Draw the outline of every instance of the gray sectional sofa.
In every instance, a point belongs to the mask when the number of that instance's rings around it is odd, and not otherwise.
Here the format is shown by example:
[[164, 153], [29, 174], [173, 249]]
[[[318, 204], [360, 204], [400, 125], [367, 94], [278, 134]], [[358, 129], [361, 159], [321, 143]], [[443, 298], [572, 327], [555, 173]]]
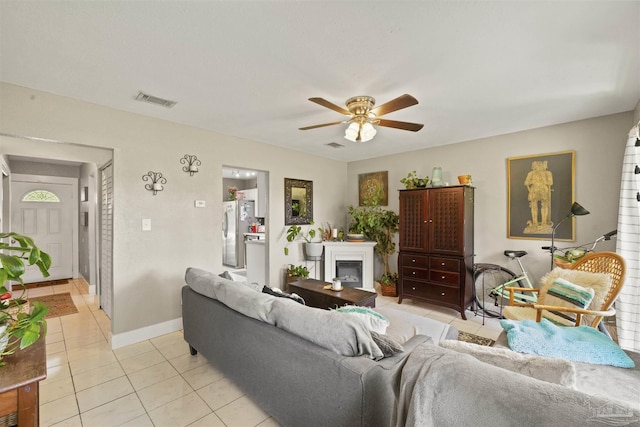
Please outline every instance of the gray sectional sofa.
[[[247, 394], [257, 404], [283, 426], [506, 426], [581, 426], [623, 421], [627, 425], [640, 426], [640, 411], [636, 405], [575, 390], [575, 368], [571, 362], [526, 355], [501, 356], [487, 347], [468, 349], [451, 341], [457, 339], [457, 330], [446, 324], [386, 307], [375, 308], [391, 321], [386, 334], [403, 345], [403, 352], [384, 357], [365, 321], [336, 312], [307, 307], [288, 299], [265, 294], [245, 283], [234, 282], [202, 270], [191, 268], [186, 271], [186, 285], [182, 289], [184, 336], [194, 355], [197, 351]], [[537, 366], [552, 367], [559, 370], [544, 378], [526, 370]], [[505, 363], [508, 356], [511, 360], [511, 369]], [[494, 366], [496, 356], [501, 367]]]
[[[302, 337], [284, 329], [299, 331], [309, 327], [310, 320], [323, 323], [326, 330], [343, 340], [360, 339], [357, 328], [350, 338], [333, 326], [332, 321], [345, 322], [345, 316], [334, 312], [303, 306], [293, 301], [257, 292], [246, 285], [231, 281], [201, 270], [190, 268], [185, 275], [187, 284], [182, 291], [184, 337], [192, 350], [200, 353], [247, 394], [264, 410], [284, 426], [389, 426], [395, 423], [396, 396], [402, 368], [407, 357], [416, 346], [429, 340], [428, 335], [416, 335], [404, 342], [404, 353], [374, 361], [370, 350], [371, 342], [360, 342], [356, 345], [343, 346], [338, 342], [320, 342], [323, 332], [314, 326], [313, 336]], [[457, 338], [457, 331], [445, 324], [417, 316], [407, 315], [415, 318], [417, 326], [406, 322], [407, 328], [403, 329], [398, 321], [391, 320], [397, 334], [407, 336], [415, 331], [432, 330], [435, 342], [447, 338]], [[278, 319], [278, 326], [269, 323], [268, 317], [278, 310], [284, 312]], [[387, 310], [384, 314], [394, 319], [395, 310]], [[299, 324], [287, 325], [288, 320]]]

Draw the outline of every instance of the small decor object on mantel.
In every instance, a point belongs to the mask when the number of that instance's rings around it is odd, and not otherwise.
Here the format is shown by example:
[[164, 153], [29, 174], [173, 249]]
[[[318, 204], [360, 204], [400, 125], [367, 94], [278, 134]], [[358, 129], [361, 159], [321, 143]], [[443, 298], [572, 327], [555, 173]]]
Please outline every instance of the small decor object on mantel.
[[[0, 239], [7, 239], [11, 244], [0, 240], [0, 261], [1, 265], [0, 272], [0, 361], [4, 355], [13, 354], [16, 350], [27, 348], [38, 340], [42, 334], [46, 335], [46, 322], [44, 318], [49, 308], [37, 301], [33, 302], [32, 308], [29, 308], [29, 302], [24, 298], [26, 294], [26, 288], [21, 277], [25, 271], [25, 261], [30, 265], [36, 265], [44, 277], [48, 277], [51, 264], [51, 259], [49, 255], [38, 248], [32, 239], [26, 236], [11, 232], [12, 233], [0, 233]], [[13, 294], [16, 290], [9, 291], [5, 284], [9, 281], [18, 282], [23, 291], [18, 298], [14, 298]]]
[[444, 186], [443, 178], [442, 173], [442, 168], [439, 166], [433, 167], [432, 174], [431, 187], [440, 187]]
[[201, 162], [196, 155], [184, 154], [186, 155], [180, 159], [180, 163], [185, 165], [182, 169], [183, 171], [188, 173], [192, 176], [199, 171], [198, 166], [200, 166]]
[[146, 189], [153, 192], [153, 195], [156, 195], [158, 191], [163, 191], [164, 187], [162, 186], [168, 182], [163, 176], [161, 172], [157, 172], [149, 171], [148, 173], [142, 176], [143, 181], [151, 181], [145, 185]]

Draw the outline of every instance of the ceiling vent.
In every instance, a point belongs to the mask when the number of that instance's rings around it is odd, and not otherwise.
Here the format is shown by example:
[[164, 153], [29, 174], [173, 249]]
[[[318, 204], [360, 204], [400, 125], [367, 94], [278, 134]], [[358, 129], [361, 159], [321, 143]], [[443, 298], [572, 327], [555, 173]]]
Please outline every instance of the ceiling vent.
[[171, 108], [178, 102], [157, 97], [141, 92], [139, 92], [135, 98], [135, 100], [163, 106], [167, 108]]
[[340, 148], [345, 146], [336, 142], [332, 142], [325, 145], [332, 147], [333, 148]]

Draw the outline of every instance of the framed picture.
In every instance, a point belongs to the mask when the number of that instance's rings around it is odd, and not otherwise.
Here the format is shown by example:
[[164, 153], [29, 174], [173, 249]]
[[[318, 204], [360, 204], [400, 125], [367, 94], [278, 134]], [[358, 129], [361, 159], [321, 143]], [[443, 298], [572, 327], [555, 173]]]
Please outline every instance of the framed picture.
[[[507, 158], [507, 167], [508, 201], [507, 237], [515, 239], [527, 239], [546, 240], [551, 238], [553, 228], [569, 214], [574, 199], [575, 159], [575, 150], [556, 153]], [[574, 230], [574, 219], [571, 218], [558, 226], [555, 235], [555, 240], [573, 241], [575, 237]]]
[[359, 205], [363, 207], [365, 198], [370, 197], [380, 192], [381, 199], [378, 204], [381, 206], [388, 206], [388, 171], [381, 171], [372, 173], [360, 174], [358, 175], [359, 195]]

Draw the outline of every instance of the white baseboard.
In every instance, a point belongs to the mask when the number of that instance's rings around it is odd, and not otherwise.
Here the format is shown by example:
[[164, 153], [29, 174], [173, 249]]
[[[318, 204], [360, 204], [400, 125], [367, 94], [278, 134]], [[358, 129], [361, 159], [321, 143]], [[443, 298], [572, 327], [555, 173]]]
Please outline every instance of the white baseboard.
[[163, 335], [181, 330], [183, 329], [182, 317], [157, 324], [134, 330], [119, 334], [112, 335], [111, 344], [113, 350], [126, 346], [154, 338]]

